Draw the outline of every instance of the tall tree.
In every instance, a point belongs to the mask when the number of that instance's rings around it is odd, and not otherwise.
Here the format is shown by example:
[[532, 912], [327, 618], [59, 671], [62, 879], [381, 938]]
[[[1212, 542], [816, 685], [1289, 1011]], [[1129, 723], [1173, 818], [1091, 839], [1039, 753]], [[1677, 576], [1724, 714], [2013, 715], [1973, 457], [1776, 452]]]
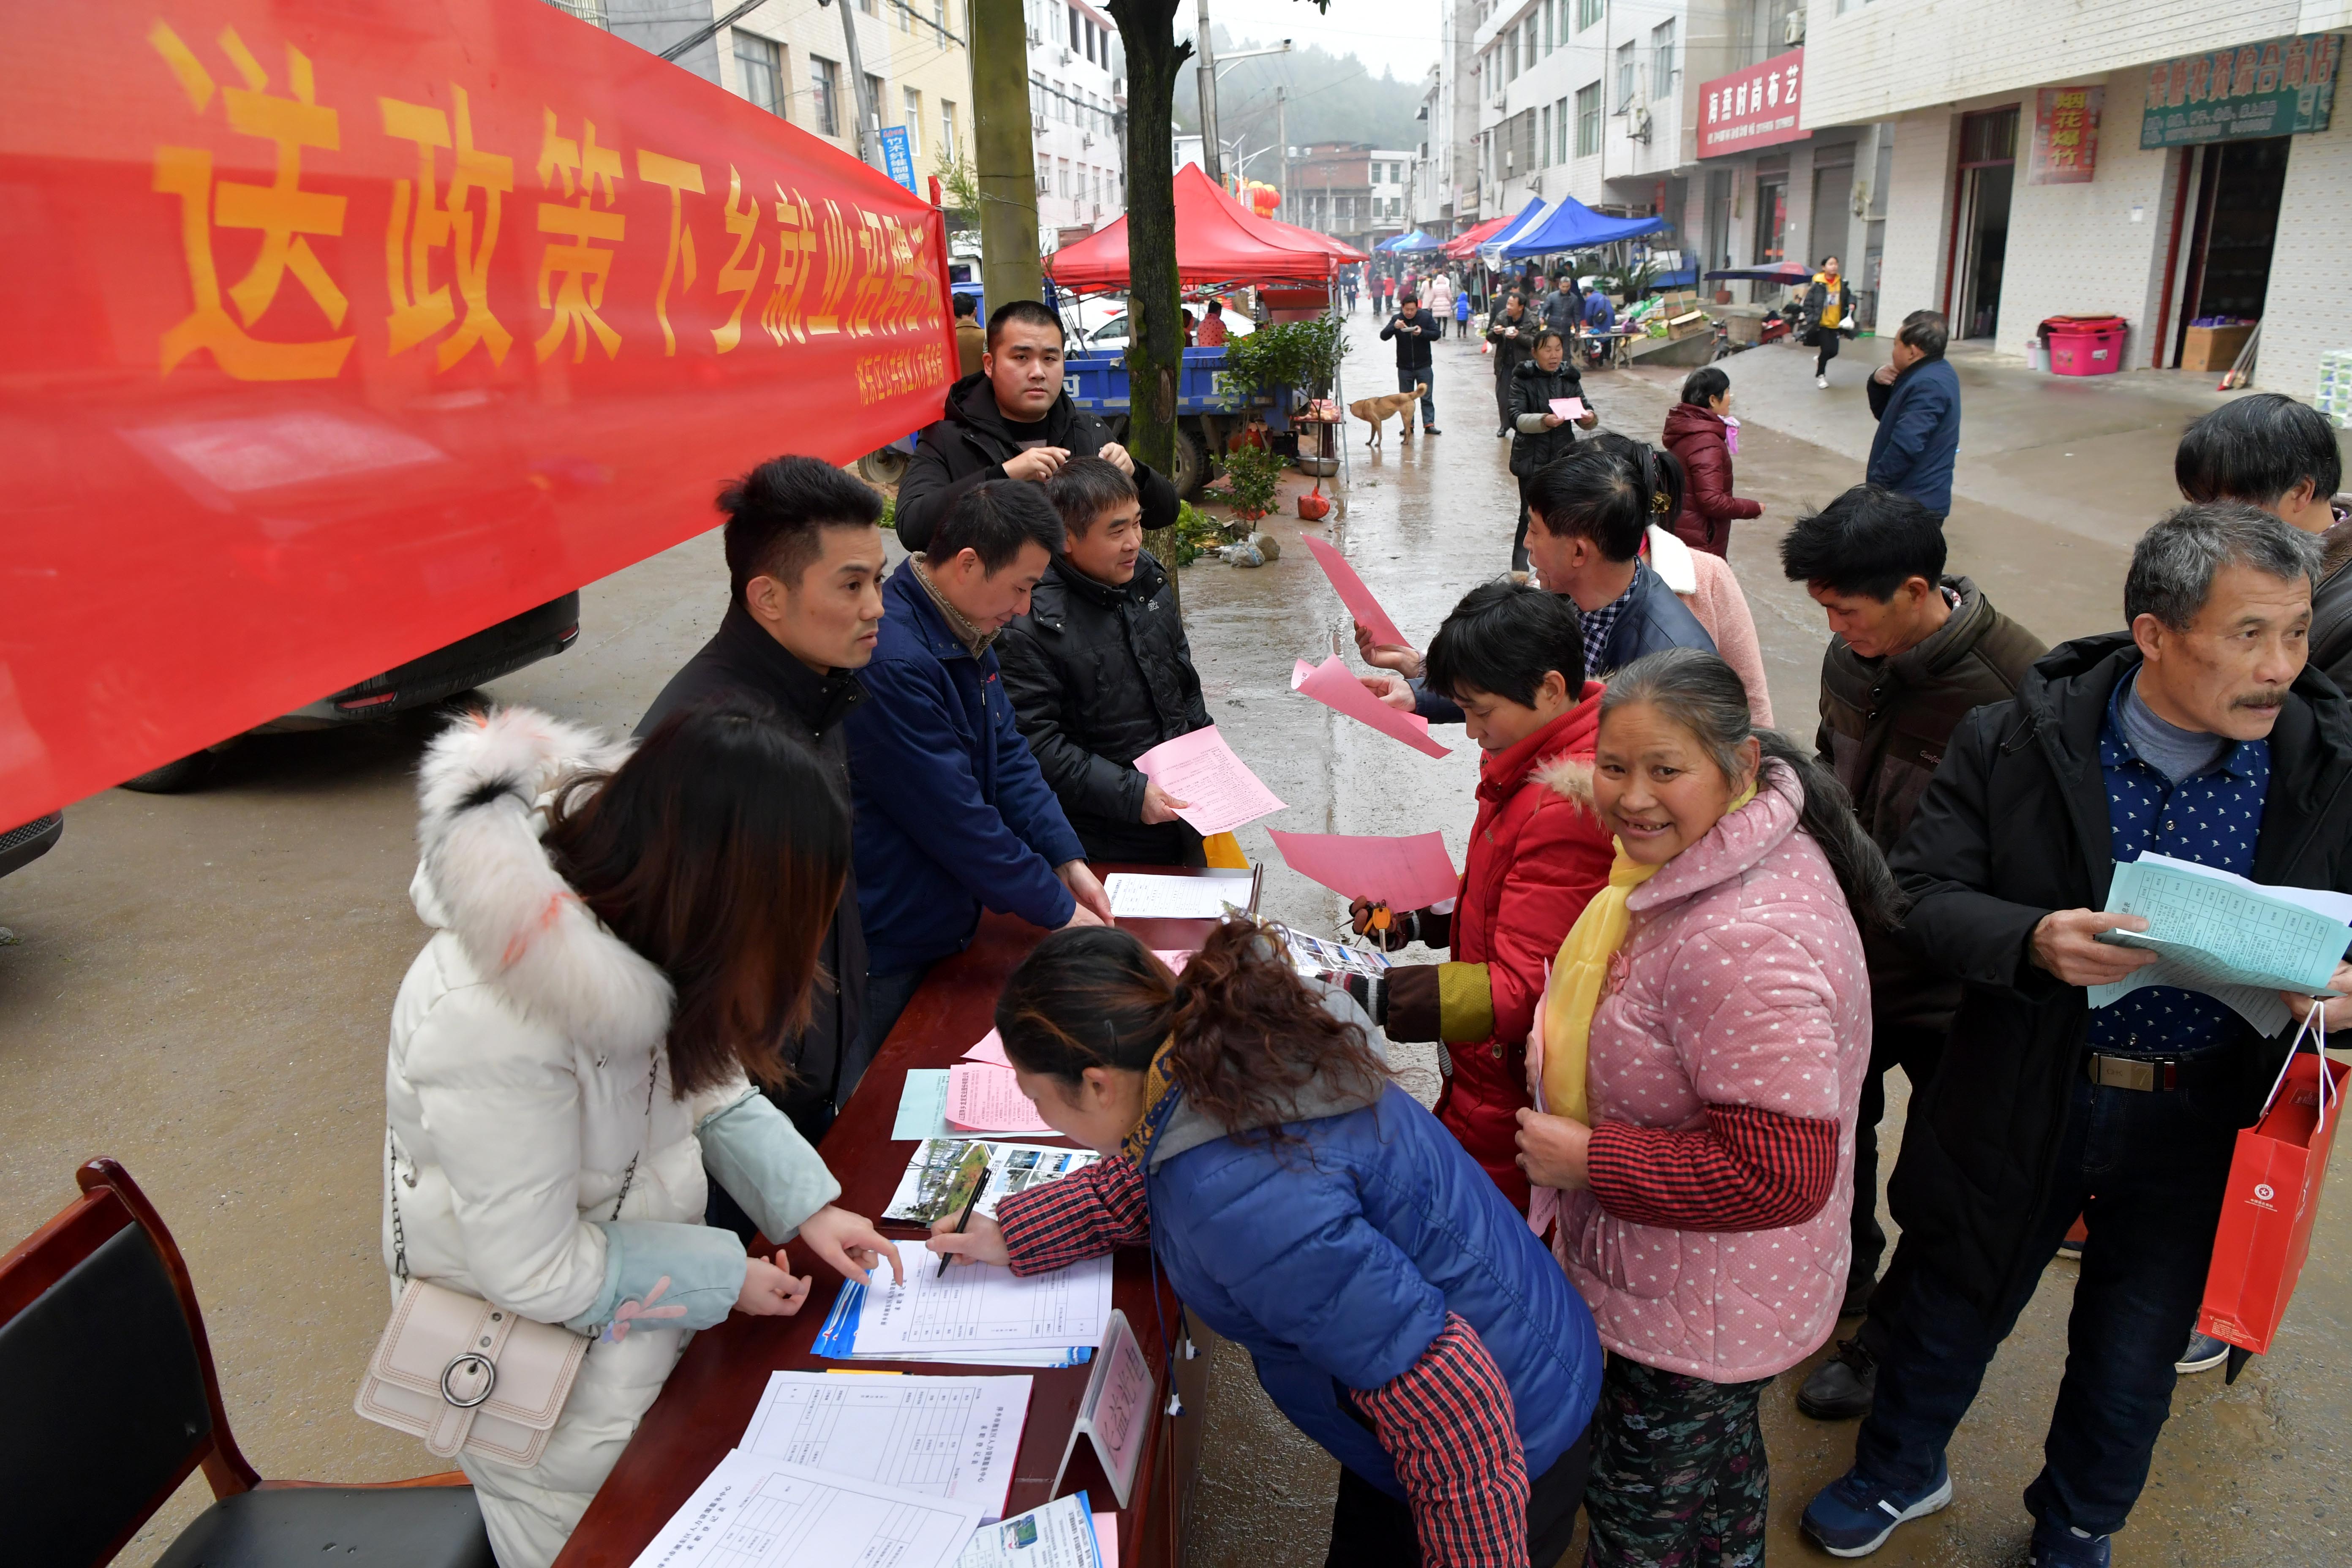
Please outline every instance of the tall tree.
[[[1130, 327], [1127, 353], [1131, 406], [1127, 445], [1136, 459], [1165, 474], [1173, 473], [1178, 393], [1183, 343], [1177, 267], [1172, 182], [1173, 94], [1182, 68], [1192, 53], [1192, 45], [1175, 42], [1174, 20], [1181, 0], [1109, 0], [1108, 9], [1119, 29], [1126, 56], [1128, 78], [1126, 157]], [[1162, 563], [1176, 561], [1172, 528], [1148, 535], [1147, 545]]]
[[975, 103], [975, 146], [984, 295], [991, 308], [1006, 300], [1041, 298], [1042, 288], [1038, 238], [1037, 186], [1031, 157], [1031, 105], [1026, 66], [1026, 22], [1021, 0], [973, 0], [967, 14]]

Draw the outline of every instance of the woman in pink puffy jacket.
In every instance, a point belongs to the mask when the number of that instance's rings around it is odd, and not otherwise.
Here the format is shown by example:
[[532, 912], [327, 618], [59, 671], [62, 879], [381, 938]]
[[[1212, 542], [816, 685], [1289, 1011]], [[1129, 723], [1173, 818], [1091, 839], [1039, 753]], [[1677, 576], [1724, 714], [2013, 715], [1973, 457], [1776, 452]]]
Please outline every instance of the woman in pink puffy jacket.
[[[1560, 1189], [1555, 1252], [1591, 1309], [1608, 1352], [1587, 1500], [1592, 1564], [1762, 1563], [1768, 1477], [1757, 1405], [1766, 1382], [1806, 1359], [1832, 1331], [1847, 1268], [1854, 1117], [1870, 1052], [1869, 990], [1857, 921], [1892, 928], [1901, 897], [1836, 781], [1781, 735], [1753, 731], [1740, 679], [1716, 655], [1675, 648], [1634, 661], [1609, 682], [1595, 748], [1594, 805], [1618, 842], [1614, 913], [1600, 894], [1561, 949], [1542, 1024], [1550, 1048], [1585, 1041], [1586, 1121], [1521, 1110], [1520, 1162], [1535, 1184]], [[1578, 993], [1570, 975], [1601, 974]]]

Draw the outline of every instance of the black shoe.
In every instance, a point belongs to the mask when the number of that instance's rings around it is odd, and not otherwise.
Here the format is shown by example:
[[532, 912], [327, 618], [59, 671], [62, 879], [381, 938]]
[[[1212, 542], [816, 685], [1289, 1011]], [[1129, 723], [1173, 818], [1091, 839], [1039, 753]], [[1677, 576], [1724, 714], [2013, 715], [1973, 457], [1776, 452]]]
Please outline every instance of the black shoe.
[[1849, 1279], [1840, 1310], [1840, 1317], [1859, 1317], [1866, 1311], [1868, 1300], [1876, 1282], [1873, 1275], [1852, 1275]]
[[1796, 1397], [1797, 1407], [1807, 1416], [1824, 1421], [1850, 1419], [1868, 1415], [1874, 1402], [1877, 1368], [1870, 1353], [1854, 1339], [1840, 1340], [1832, 1357], [1816, 1369], [1801, 1386]]
[[1507, 427], [1497, 429], [1496, 436], [1499, 438], [1508, 438], [1511, 434], [1510, 430]]
[[1423, 427], [1423, 434], [1430, 436], [1434, 436], [1442, 433], [1436, 426], [1427, 425]]

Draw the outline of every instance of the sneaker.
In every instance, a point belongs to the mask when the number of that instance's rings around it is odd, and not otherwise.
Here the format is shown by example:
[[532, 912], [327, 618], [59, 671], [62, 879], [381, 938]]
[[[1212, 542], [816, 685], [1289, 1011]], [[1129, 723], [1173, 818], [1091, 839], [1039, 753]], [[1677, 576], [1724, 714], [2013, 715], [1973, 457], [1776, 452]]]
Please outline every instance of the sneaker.
[[1953, 1494], [1948, 1468], [1941, 1467], [1935, 1482], [1923, 1492], [1907, 1498], [1878, 1483], [1855, 1468], [1817, 1493], [1805, 1509], [1801, 1523], [1803, 1532], [1834, 1557], [1853, 1558], [1867, 1555], [1881, 1547], [1898, 1524], [1938, 1511], [1949, 1504]]
[[1423, 427], [1423, 434], [1430, 436], [1434, 436], [1442, 433], [1436, 426], [1427, 425]]
[[2031, 1568], [2111, 1568], [2111, 1536], [2089, 1536], [2070, 1527], [2059, 1527], [2038, 1521], [2032, 1537], [2028, 1561]]
[[1868, 1414], [1874, 1402], [1877, 1369], [1873, 1357], [1857, 1339], [1840, 1339], [1831, 1358], [1822, 1363], [1801, 1384], [1795, 1399], [1800, 1411], [1813, 1419], [1828, 1421], [1855, 1418]]
[[1825, 375], [1817, 375], [1816, 380], [1817, 387], [1826, 389], [1829, 384]]
[[2203, 1373], [2220, 1366], [2226, 1361], [2231, 1347], [2222, 1340], [2200, 1332], [2192, 1332], [2185, 1350], [2176, 1365], [2176, 1373], [2183, 1374]]

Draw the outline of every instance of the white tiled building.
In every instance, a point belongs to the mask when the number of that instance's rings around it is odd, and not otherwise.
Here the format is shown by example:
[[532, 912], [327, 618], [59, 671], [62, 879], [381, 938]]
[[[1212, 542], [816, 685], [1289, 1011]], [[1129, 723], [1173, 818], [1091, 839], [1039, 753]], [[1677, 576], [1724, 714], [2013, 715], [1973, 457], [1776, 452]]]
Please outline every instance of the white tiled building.
[[[2130, 323], [2124, 363], [2133, 368], [2178, 364], [2188, 321], [2218, 313], [2264, 321], [2255, 384], [2310, 397], [2322, 352], [2352, 345], [2352, 271], [2343, 258], [2352, 219], [2352, 106], [2338, 100], [2326, 130], [2294, 131], [2288, 119], [2322, 108], [2340, 72], [2352, 5], [2345, 0], [2251, 0], [2231, 6], [2166, 0], [1988, 0], [1966, 9], [1934, 0], [1815, 0], [1808, 17], [1804, 125], [1816, 131], [1883, 122], [1885, 233], [1880, 321], [1889, 325], [1915, 308], [1944, 310], [1957, 337], [1979, 336], [2016, 352], [2046, 316], [2113, 313]], [[2103, 99], [2088, 178], [2038, 183], [2034, 130], [2045, 90], [2095, 87]], [[2225, 119], [2277, 133], [2209, 141]], [[2221, 52], [2228, 51], [2229, 96], [2211, 96]]]
[[1423, 134], [1408, 169], [1407, 226], [1448, 238], [1483, 220], [1477, 150], [1478, 104], [1475, 91], [1475, 39], [1485, 0], [1438, 0], [1443, 6], [1439, 63], [1425, 76], [1418, 121]]
[[1085, 0], [1026, 0], [1031, 121], [1036, 164], [1040, 249], [1054, 250], [1061, 238], [1097, 229], [1124, 212], [1125, 173], [1123, 163], [1124, 60], [1115, 24]]

